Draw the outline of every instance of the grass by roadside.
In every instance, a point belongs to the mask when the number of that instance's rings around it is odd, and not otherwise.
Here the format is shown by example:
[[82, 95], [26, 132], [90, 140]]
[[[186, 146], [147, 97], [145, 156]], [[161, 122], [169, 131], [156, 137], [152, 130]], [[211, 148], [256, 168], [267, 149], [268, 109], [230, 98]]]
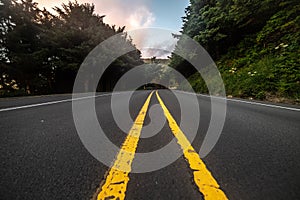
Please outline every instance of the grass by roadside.
[[[238, 98], [250, 100], [256, 100], [277, 103], [282, 103], [294, 105], [300, 105], [300, 88], [295, 90], [295, 92], [291, 95], [288, 93], [277, 91], [273, 91], [268, 88], [270, 84], [266, 79], [258, 80], [251, 76], [248, 78], [242, 79], [240, 75], [233, 80], [228, 78], [221, 73], [224, 82], [227, 98]], [[188, 78], [188, 80], [195, 92], [204, 94], [208, 94], [208, 90], [204, 81], [199, 73], [195, 73], [195, 74]], [[179, 88], [184, 89], [187, 87], [184, 85], [180, 85]]]

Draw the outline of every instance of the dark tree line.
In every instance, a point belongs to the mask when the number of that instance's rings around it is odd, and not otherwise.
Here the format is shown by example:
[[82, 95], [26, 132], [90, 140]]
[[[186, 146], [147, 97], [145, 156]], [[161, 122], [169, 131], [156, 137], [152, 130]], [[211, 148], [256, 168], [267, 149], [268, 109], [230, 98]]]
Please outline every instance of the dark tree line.
[[80, 4], [76, 2], [70, 2], [59, 7], [54, 7], [55, 15], [44, 9], [39, 9], [38, 4], [30, 0], [24, 0], [20, 1], [12, 0], [1, 0], [0, 7], [0, 30], [1, 34], [0, 43], [0, 58], [1, 62], [0, 67], [0, 85], [1, 95], [45, 94], [54, 93], [71, 92], [76, 75], [79, 68], [84, 59], [92, 49], [106, 39], [118, 33], [124, 33], [124, 37], [127, 43], [135, 48], [136, 50], [125, 55], [117, 59], [107, 70], [101, 80], [99, 86], [99, 90], [111, 90], [116, 81], [120, 76], [131, 68], [142, 63], [140, 51], [136, 49], [124, 31], [125, 27], [117, 27], [106, 24], [102, 21], [105, 16], [96, 15], [94, 5], [88, 4]]
[[[224, 81], [227, 93], [231, 95], [243, 97], [254, 97], [262, 99], [272, 96], [290, 97], [300, 102], [300, 62], [299, 58], [300, 48], [300, 2], [297, 0], [190, 0], [190, 5], [186, 8], [183, 22], [182, 33], [187, 35], [195, 40], [205, 48], [216, 62]], [[190, 64], [177, 55], [173, 54], [171, 60], [171, 66], [175, 68], [185, 75], [190, 81], [195, 89], [200, 92], [207, 92], [207, 88], [200, 76]]]

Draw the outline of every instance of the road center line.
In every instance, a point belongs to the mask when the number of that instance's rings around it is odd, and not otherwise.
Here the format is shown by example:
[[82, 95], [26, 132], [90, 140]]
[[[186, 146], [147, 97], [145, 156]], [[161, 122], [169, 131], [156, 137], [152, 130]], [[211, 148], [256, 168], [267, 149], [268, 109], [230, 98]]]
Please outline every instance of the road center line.
[[97, 200], [116, 199], [121, 200], [125, 199], [125, 195], [127, 187], [129, 180], [129, 174], [131, 170], [131, 165], [134, 157], [145, 118], [153, 92], [151, 92], [144, 104], [137, 117], [123, 144], [119, 152], [113, 165], [108, 173], [107, 178], [106, 176], [105, 182], [102, 186], [100, 192], [97, 196]]
[[190, 167], [193, 172], [194, 180], [199, 190], [203, 195], [205, 200], [214, 200], [216, 199], [221, 200], [228, 199], [223, 191], [221, 190], [219, 185], [212, 175], [210, 171], [206, 167], [204, 163], [201, 159], [188, 140], [169, 111], [160, 97], [157, 90], [156, 95], [159, 102], [169, 123], [169, 126], [177, 140], [177, 142], [180, 146], [183, 151], [184, 156], [189, 164]]

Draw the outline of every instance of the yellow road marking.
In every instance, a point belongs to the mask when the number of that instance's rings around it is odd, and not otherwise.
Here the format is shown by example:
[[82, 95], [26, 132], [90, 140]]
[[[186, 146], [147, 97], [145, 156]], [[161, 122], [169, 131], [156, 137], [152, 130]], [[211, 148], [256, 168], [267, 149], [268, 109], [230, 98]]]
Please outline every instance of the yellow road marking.
[[128, 174], [130, 173], [131, 169], [131, 165], [134, 158], [135, 153], [143, 125], [144, 121], [153, 92], [151, 92], [144, 104], [138, 115], [121, 148], [119, 152], [113, 165], [107, 175], [106, 180], [102, 187], [100, 192], [97, 197], [98, 200], [107, 199], [116, 199], [121, 200], [125, 198], [125, 195], [129, 178]]
[[193, 172], [195, 182], [198, 187], [199, 191], [203, 194], [205, 200], [221, 200], [228, 199], [223, 191], [221, 190], [219, 185], [210, 172], [206, 167], [204, 163], [194, 149], [172, 116], [162, 100], [156, 90], [156, 95], [159, 102], [169, 123], [169, 126], [177, 140], [178, 143], [183, 151], [184, 156], [188, 162]]

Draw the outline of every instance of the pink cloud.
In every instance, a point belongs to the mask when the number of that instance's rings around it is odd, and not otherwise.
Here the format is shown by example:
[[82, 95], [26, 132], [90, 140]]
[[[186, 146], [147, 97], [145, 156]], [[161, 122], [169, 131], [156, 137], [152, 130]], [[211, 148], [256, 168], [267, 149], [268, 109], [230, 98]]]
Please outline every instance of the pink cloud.
[[[149, 10], [148, 1], [146, 0], [141, 0], [133, 2], [129, 0], [76, 0], [80, 3], [91, 3], [95, 4], [96, 13], [107, 16], [104, 19], [105, 22], [111, 25], [121, 26], [126, 26], [126, 30], [148, 27], [154, 24], [155, 18], [153, 13]], [[68, 3], [70, 0], [51, 0], [53, 1], [45, 0], [36, 0], [40, 7], [45, 7], [49, 10], [56, 6], [60, 7], [62, 3]]]
[[[143, 28], [150, 27], [154, 24], [155, 20], [154, 13], [150, 11], [149, 6], [149, 0], [141, 0], [132, 2], [132, 0], [76, 0], [80, 3], [91, 3], [95, 4], [95, 8], [96, 12], [100, 15], [106, 15], [104, 22], [110, 25], [115, 25], [121, 27], [126, 26], [126, 30], [130, 30], [139, 28]], [[46, 0], [36, 0], [40, 7], [45, 7], [50, 11], [54, 11], [50, 9], [56, 6], [60, 7], [62, 3], [68, 3], [70, 0], [51, 0], [53, 1]], [[131, 36], [134, 42], [138, 48], [143, 45], [144, 37], [139, 37]]]

